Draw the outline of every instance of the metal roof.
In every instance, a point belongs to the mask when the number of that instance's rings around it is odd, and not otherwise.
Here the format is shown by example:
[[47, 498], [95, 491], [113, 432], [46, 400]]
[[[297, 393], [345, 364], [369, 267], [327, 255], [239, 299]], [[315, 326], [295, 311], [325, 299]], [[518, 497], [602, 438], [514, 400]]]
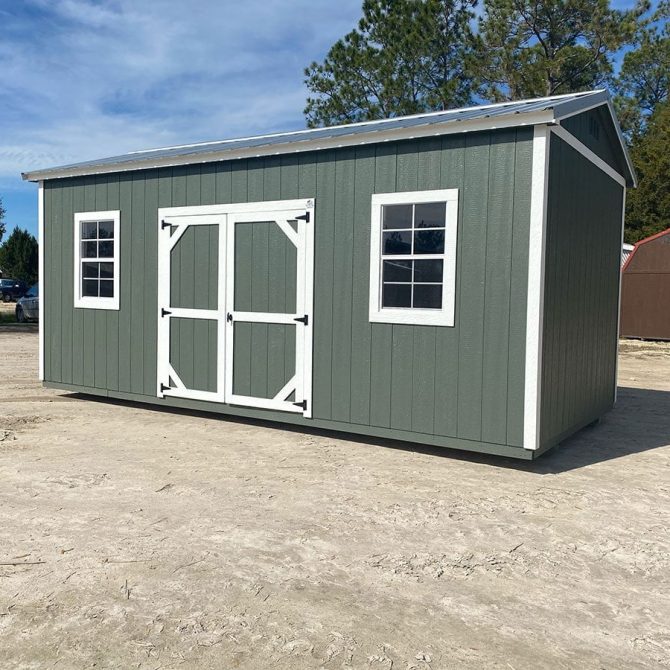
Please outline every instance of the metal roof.
[[130, 152], [126, 154], [22, 173], [23, 179], [36, 181], [67, 177], [171, 166], [308, 151], [454, 133], [551, 123], [601, 105], [608, 105], [630, 172], [626, 177], [634, 182], [634, 174], [608, 93], [603, 90], [596, 91], [485, 105], [335, 126], [184, 145]]

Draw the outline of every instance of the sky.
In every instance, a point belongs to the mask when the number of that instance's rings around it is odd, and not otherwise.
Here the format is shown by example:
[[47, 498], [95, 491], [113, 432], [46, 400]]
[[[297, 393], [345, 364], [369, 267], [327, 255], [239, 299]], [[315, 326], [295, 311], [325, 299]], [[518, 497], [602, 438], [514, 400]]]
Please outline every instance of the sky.
[[[302, 113], [307, 95], [302, 69], [314, 60], [321, 61], [332, 44], [357, 25], [363, 0], [144, 0], [0, 0], [0, 193], [6, 212], [7, 233], [17, 226], [37, 234], [37, 185], [20, 181], [20, 172], [124, 153], [133, 150], [302, 128], [306, 124]], [[633, 1], [613, 0], [613, 7], [632, 7]]]
[[332, 43], [352, 29], [360, 16], [360, 0], [107, 0], [0, 0], [0, 193], [6, 212], [7, 235], [16, 225], [37, 234], [37, 185], [21, 181], [20, 172], [148, 148], [305, 127], [303, 112], [307, 94], [302, 71], [312, 60], [322, 60]]

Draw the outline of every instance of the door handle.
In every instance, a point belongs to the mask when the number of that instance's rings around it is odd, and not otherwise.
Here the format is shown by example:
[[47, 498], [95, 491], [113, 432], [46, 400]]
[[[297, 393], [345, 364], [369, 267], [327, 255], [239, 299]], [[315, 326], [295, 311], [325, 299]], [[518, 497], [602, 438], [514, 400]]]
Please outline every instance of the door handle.
[[232, 313], [228, 312], [226, 318], [226, 319], [228, 323], [232, 323], [233, 321], [233, 317]]

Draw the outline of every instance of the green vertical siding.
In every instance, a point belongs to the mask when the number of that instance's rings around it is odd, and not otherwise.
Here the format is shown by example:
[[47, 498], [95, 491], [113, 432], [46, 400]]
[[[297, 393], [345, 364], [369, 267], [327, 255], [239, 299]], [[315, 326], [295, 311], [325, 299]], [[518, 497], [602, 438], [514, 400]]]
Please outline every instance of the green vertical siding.
[[602, 105], [591, 110], [570, 117], [561, 121], [561, 125], [602, 159], [622, 175], [626, 175], [627, 171], [623, 154], [612, 118], [606, 106]]
[[[218, 242], [219, 228], [213, 225], [190, 226], [177, 242], [171, 252], [170, 305], [176, 308], [218, 310]], [[207, 391], [218, 391], [216, 375], [218, 354], [216, 321], [190, 318], [172, 318], [170, 322], [170, 363], [188, 389]], [[157, 305], [148, 300], [144, 300], [144, 334], [145, 350], [154, 351], [154, 361], [146, 360], [142, 376], [150, 394], [156, 385], [156, 366], [155, 362]], [[146, 228], [155, 231], [153, 244], [157, 244], [157, 220], [156, 213], [159, 197], [159, 181], [157, 176], [147, 181], [147, 192], [150, 187], [154, 196], [152, 208], [147, 210], [148, 218], [154, 219], [154, 225]], [[156, 276], [152, 275], [155, 288], [153, 294], [157, 292]]]
[[[368, 394], [370, 398], [370, 425], [386, 428], [391, 427], [392, 362], [393, 334], [393, 326], [375, 323], [371, 327], [371, 368], [369, 385], [363, 380], [362, 392]], [[379, 145], [376, 150], [375, 173], [375, 180], [372, 186], [371, 193], [384, 193], [396, 191], [396, 167], [397, 149], [396, 145]], [[360, 217], [357, 222], [367, 233], [369, 238], [369, 216], [364, 219]], [[369, 278], [369, 260], [365, 267]], [[369, 302], [365, 303], [364, 310], [368, 310]], [[369, 299], [369, 286], [365, 293]], [[359, 290], [363, 289], [366, 283], [362, 283]]]
[[237, 321], [234, 326], [235, 330], [234, 343], [233, 394], [268, 399], [273, 398], [279, 391], [295, 374], [295, 344], [296, 326], [281, 324], [248, 323]]
[[528, 267], [528, 231], [531, 191], [525, 179], [523, 170], [519, 172], [519, 166], [526, 166], [532, 162], [532, 142], [517, 142], [515, 152], [514, 204], [512, 218], [512, 230], [510, 276], [510, 288], [507, 381], [506, 401], [507, 405], [507, 444], [518, 445], [523, 444], [523, 422], [517, 418], [523, 416], [524, 405], [526, 342]]
[[217, 392], [217, 381], [216, 377], [218, 353], [217, 348], [217, 322], [212, 320], [183, 318], [170, 318], [170, 363], [187, 388], [196, 390]]
[[547, 250], [545, 272], [544, 323], [542, 353], [541, 446], [552, 444], [597, 418], [612, 405], [614, 401], [620, 253], [620, 234], [623, 188], [563, 141], [554, 136], [551, 141], [547, 225]]
[[356, 225], [353, 225], [352, 252], [352, 297], [355, 293], [359, 297], [352, 301], [351, 324], [352, 339], [350, 389], [350, 421], [356, 424], [369, 424], [371, 415], [371, 396], [370, 392], [371, 376], [371, 360], [372, 326], [369, 321], [368, 306], [369, 286], [370, 233], [360, 221], [370, 220], [371, 204], [369, 194], [374, 191], [375, 168], [375, 147], [362, 147], [356, 149], [355, 161], [353, 209], [357, 214]]
[[485, 244], [484, 329], [482, 366], [481, 439], [488, 442], [505, 443], [507, 438], [507, 390], [509, 365], [510, 299], [512, 245], [514, 198], [509, 192], [508, 175], [514, 173], [515, 157], [515, 146], [512, 134], [508, 132], [498, 136], [490, 143], [489, 192], [487, 216], [488, 224]]
[[[532, 131], [521, 129], [443, 137], [201, 166], [180, 167], [87, 179], [69, 179], [46, 183], [46, 329], [47, 335], [46, 380], [154, 397], [156, 377], [157, 207], [316, 197], [315, 238], [313, 420], [353, 425], [351, 430], [391, 429], [403, 434], [432, 435], [520, 448], [523, 423], [523, 375]], [[371, 193], [433, 189], [459, 188], [459, 216], [456, 288], [455, 327], [409, 326], [368, 322]], [[73, 213], [98, 209], [121, 209], [121, 307], [117, 313], [72, 309]], [[236, 347], [277, 352], [288, 338], [265, 327], [236, 340]], [[293, 361], [276, 356], [267, 379], [259, 380], [259, 392], [270, 393]], [[198, 299], [210, 296], [199, 262], [185, 260], [180, 270], [192, 276]], [[212, 266], [212, 238], [198, 246], [193, 239], [193, 256]], [[268, 273], [281, 271], [282, 254], [274, 258], [267, 238]], [[268, 296], [254, 298], [253, 309], [264, 309], [279, 282], [266, 285]], [[246, 377], [241, 373], [239, 384], [252, 387], [251, 366]], [[258, 410], [257, 416], [279, 416]], [[210, 379], [199, 383], [209, 389]], [[258, 249], [263, 240], [252, 241]]]
[[[218, 226], [210, 225], [189, 226], [171, 252], [170, 303], [172, 307], [181, 308], [214, 310], [218, 309]], [[155, 319], [155, 307], [150, 316]]]
[[463, 219], [472, 223], [459, 229], [460, 258], [459, 309], [457, 316], [460, 322], [458, 358], [459, 364], [458, 406], [458, 436], [470, 440], [481, 439], [482, 418], [483, 362], [486, 264], [486, 242], [488, 231], [489, 168], [490, 162], [490, 137], [480, 135], [467, 139], [465, 161], [464, 189], [462, 199]]
[[[236, 311], [255, 312], [295, 313], [297, 249], [275, 222], [260, 221], [235, 224], [234, 307]], [[295, 373], [295, 325], [248, 323], [237, 321], [234, 325], [234, 355], [233, 390], [234, 394], [266, 398], [272, 398]], [[271, 170], [272, 177], [265, 180], [264, 187], [270, 189], [268, 199], [279, 199], [279, 165]]]

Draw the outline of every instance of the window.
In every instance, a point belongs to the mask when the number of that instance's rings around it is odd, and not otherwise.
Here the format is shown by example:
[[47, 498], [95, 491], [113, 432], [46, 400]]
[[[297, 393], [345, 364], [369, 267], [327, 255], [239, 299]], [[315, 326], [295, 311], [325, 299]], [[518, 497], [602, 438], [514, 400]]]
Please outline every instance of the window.
[[74, 301], [75, 307], [86, 308], [119, 310], [119, 233], [120, 211], [106, 211], [106, 212], [75, 213], [75, 255], [75, 292]]
[[372, 195], [372, 218], [370, 296], [370, 321], [391, 323], [454, 326], [456, 240], [458, 211], [458, 189], [380, 194]]

